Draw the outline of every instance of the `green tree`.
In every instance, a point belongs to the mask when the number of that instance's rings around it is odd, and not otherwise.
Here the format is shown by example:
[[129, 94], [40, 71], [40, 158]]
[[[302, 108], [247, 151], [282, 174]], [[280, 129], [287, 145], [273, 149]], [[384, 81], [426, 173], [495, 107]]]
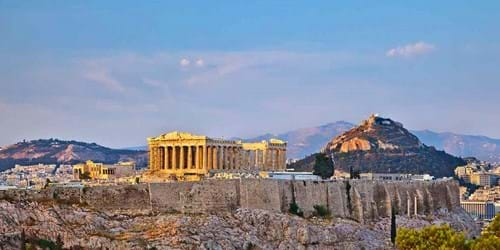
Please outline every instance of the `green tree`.
[[410, 229], [403, 228], [397, 231], [396, 244], [398, 249], [451, 249], [492, 250], [500, 249], [500, 214], [497, 214], [493, 221], [484, 229], [480, 237], [475, 240], [466, 240], [464, 234], [453, 230], [447, 225], [426, 227], [420, 230]]
[[313, 207], [315, 211], [314, 210], [314, 215], [320, 217], [327, 218], [331, 218], [331, 214], [327, 207], [326, 207], [322, 205], [314, 205]]
[[352, 166], [350, 166], [349, 170], [350, 176], [349, 174], [350, 178], [351, 179], [360, 179], [360, 171], [358, 171], [354, 170]]
[[491, 223], [484, 229], [480, 237], [471, 244], [471, 249], [476, 250], [493, 250], [500, 249], [500, 213], [495, 216], [495, 217]]
[[449, 225], [443, 225], [439, 226], [433, 225], [419, 230], [403, 228], [397, 231], [396, 242], [397, 249], [405, 250], [415, 249], [417, 250], [440, 249], [454, 249], [459, 250], [464, 249], [468, 249], [464, 234], [453, 230]]
[[324, 154], [321, 153], [316, 155], [313, 174], [316, 175], [321, 176], [322, 179], [327, 179], [334, 175], [334, 168], [332, 160]]
[[391, 241], [393, 245], [396, 243], [397, 230], [396, 219], [396, 211], [395, 206], [391, 206]]
[[21, 233], [21, 237], [20, 242], [21, 240], [20, 246], [21, 244], [20, 249], [22, 250], [26, 250], [26, 242], [27, 244], [26, 235], [24, 229], [23, 229]]
[[303, 217], [303, 212], [298, 205], [294, 202], [292, 202], [291, 204], [290, 202], [289, 213], [302, 217]]

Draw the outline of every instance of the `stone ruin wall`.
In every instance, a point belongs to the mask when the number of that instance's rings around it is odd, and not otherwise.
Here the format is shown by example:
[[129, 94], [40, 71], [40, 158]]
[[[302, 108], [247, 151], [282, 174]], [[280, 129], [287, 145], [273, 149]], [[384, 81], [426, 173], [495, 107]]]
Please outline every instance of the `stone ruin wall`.
[[135, 185], [101, 186], [80, 188], [66, 187], [52, 187], [42, 190], [8, 190], [0, 191], [0, 199], [16, 201], [28, 200], [41, 202], [48, 201], [55, 201], [63, 203], [86, 205], [98, 210], [107, 211], [137, 211], [158, 213], [169, 212], [192, 213], [206, 213], [231, 211], [240, 208], [263, 209], [276, 212], [288, 212], [290, 204], [294, 201], [304, 212], [304, 216], [310, 216], [314, 211], [313, 205], [321, 205], [325, 207], [336, 217], [353, 219], [360, 222], [374, 221], [382, 217], [389, 217], [391, 213], [391, 205], [394, 204], [397, 213], [406, 215], [409, 201], [411, 213], [414, 214], [414, 203], [417, 196], [417, 214], [431, 214], [439, 209], [446, 209], [451, 212], [460, 209], [458, 184], [454, 181], [368, 181], [364, 180], [334, 181], [301, 181], [258, 179], [243, 179], [239, 180], [209, 180], [198, 182], [146, 183]]

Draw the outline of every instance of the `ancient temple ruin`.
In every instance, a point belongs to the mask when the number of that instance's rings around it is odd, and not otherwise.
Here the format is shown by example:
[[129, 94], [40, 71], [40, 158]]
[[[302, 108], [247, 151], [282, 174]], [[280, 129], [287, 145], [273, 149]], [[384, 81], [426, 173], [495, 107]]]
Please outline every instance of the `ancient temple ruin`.
[[212, 138], [205, 136], [176, 131], [170, 133], [164, 134], [157, 137], [148, 138], [149, 152], [149, 169], [153, 172], [181, 177], [187, 175], [195, 175], [202, 176], [208, 174], [210, 170], [249, 170], [272, 171], [280, 171], [286, 169], [286, 142], [277, 139], [273, 139], [266, 141], [247, 143], [240, 141], [217, 138]]

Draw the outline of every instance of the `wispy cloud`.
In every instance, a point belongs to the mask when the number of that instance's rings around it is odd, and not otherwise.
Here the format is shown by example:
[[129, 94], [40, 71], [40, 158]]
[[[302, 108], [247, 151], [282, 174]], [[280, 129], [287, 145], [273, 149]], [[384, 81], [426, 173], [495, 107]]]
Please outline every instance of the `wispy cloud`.
[[426, 43], [421, 41], [415, 43], [397, 47], [389, 49], [386, 53], [387, 58], [388, 57], [412, 57], [429, 53], [435, 50], [436, 46], [432, 44]]
[[83, 76], [83, 77], [87, 79], [101, 84], [110, 89], [115, 91], [122, 92], [125, 90], [125, 87], [116, 79], [112, 76], [108, 70], [100, 68], [95, 68], [93, 69], [85, 72]]

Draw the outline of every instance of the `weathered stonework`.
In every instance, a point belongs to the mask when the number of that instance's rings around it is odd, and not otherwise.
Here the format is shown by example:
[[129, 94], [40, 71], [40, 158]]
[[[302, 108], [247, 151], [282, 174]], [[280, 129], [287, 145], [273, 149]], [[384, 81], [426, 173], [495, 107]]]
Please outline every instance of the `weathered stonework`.
[[362, 223], [376, 221], [390, 216], [391, 206], [396, 206], [396, 210], [399, 215], [413, 216], [417, 215], [430, 215], [439, 210], [453, 211], [460, 210], [458, 184], [454, 181], [433, 181], [429, 182], [415, 181], [376, 181], [354, 180], [317, 182], [319, 181], [299, 181], [260, 179], [240, 179], [238, 180], [210, 180], [194, 182], [151, 183], [134, 185], [102, 186], [80, 188], [49, 188], [41, 191], [27, 190], [8, 190], [0, 191], [0, 199], [16, 201], [53, 201], [86, 205], [98, 210], [109, 211], [135, 211], [139, 210], [149, 213], [177, 212], [190, 214], [195, 213], [212, 213], [233, 211], [238, 208], [261, 209], [276, 212], [287, 213], [290, 205], [294, 200], [306, 217], [313, 214], [315, 205], [321, 205], [327, 208], [334, 217], [352, 219]]

